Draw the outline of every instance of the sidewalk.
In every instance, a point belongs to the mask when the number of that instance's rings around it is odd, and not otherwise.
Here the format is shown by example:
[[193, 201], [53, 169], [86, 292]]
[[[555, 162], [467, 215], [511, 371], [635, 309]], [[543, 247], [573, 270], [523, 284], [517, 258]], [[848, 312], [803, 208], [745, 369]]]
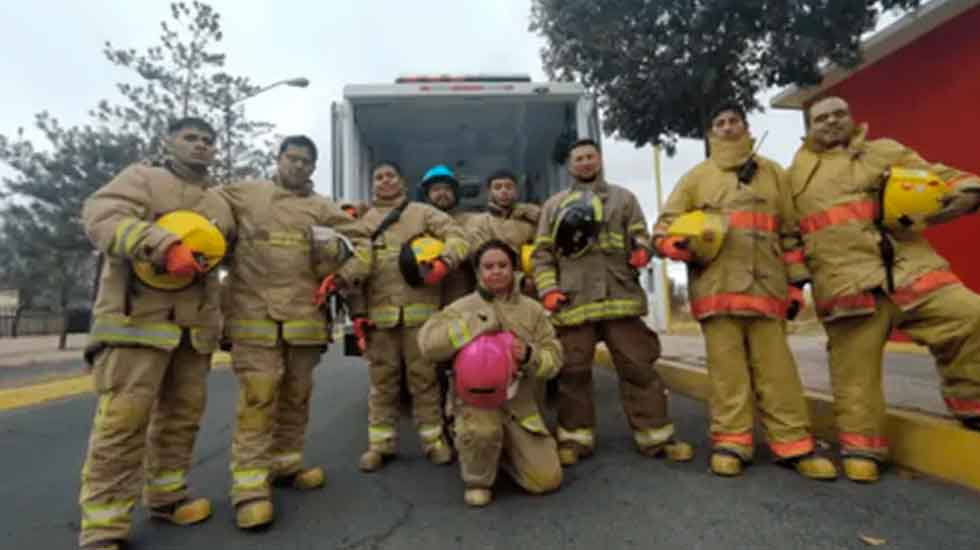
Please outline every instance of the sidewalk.
[[[888, 406], [946, 416], [948, 412], [940, 396], [939, 387], [940, 380], [931, 355], [921, 353], [887, 351], [884, 362], [884, 386]], [[818, 336], [790, 336], [790, 344], [797, 361], [800, 375], [806, 389], [831, 395], [825, 338]], [[661, 334], [662, 358], [706, 369], [706, 363], [703, 338], [699, 336]]]
[[29, 336], [14, 338], [5, 337], [0, 339], [0, 368], [7, 367], [25, 367], [33, 364], [44, 363], [64, 362], [76, 360], [81, 360], [87, 333], [68, 334], [66, 350], [57, 350], [59, 335]]

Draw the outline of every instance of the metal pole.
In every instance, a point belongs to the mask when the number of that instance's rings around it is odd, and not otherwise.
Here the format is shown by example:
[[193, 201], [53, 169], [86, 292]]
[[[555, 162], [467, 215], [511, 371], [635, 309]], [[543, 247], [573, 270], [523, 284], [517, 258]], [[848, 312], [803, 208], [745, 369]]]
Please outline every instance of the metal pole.
[[[669, 334], [671, 330], [671, 316], [672, 304], [671, 302], [672, 294], [669, 290], [668, 284], [669, 280], [667, 273], [667, 259], [661, 259], [659, 263], [659, 282], [658, 286], [661, 290], [661, 300], [664, 305], [664, 313], [665, 331]], [[657, 213], [658, 217], [662, 213], [663, 207], [663, 200], [661, 170], [661, 147], [655, 144], [653, 148], [654, 162], [654, 170], [657, 199]]]
[[232, 124], [233, 120], [232, 111], [232, 107], [233, 103], [229, 100], [226, 105], [225, 110], [225, 142], [224, 146], [225, 150], [225, 159], [226, 181], [223, 183], [231, 183], [232, 178], [231, 176], [233, 167], [232, 160], [233, 151], [232, 148]]

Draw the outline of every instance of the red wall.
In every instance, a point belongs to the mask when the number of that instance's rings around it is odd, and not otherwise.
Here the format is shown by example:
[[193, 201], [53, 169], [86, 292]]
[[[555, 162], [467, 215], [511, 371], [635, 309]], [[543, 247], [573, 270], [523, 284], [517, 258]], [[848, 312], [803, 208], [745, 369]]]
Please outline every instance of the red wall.
[[[980, 7], [976, 7], [947, 22], [875, 64], [862, 70], [830, 89], [828, 93], [841, 96], [848, 101], [856, 121], [869, 123], [869, 137], [891, 137], [916, 150], [926, 159], [980, 174]], [[980, 215], [972, 215], [926, 231], [926, 235], [937, 251], [951, 263], [954, 272], [974, 291], [980, 292]]]

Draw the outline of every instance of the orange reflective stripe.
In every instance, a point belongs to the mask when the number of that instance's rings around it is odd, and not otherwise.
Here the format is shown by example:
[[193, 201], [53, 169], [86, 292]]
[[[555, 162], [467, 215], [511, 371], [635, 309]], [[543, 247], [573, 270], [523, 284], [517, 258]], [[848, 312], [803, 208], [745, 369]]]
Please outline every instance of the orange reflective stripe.
[[777, 217], [765, 213], [748, 211], [734, 211], [728, 215], [730, 227], [738, 229], [761, 231], [771, 232], [775, 232], [779, 225]]
[[733, 444], [751, 447], [753, 444], [753, 437], [751, 433], [712, 433], [711, 438], [714, 445], [725, 443]]
[[960, 279], [954, 274], [946, 271], [934, 271], [921, 276], [910, 284], [897, 289], [891, 294], [891, 298], [898, 306], [908, 305], [920, 299], [927, 294], [939, 288], [953, 284], [960, 283]]
[[871, 449], [878, 450], [883, 450], [888, 448], [888, 442], [887, 438], [879, 436], [868, 436], [855, 433], [841, 432], [838, 437], [840, 443], [843, 447]]
[[691, 302], [691, 313], [697, 320], [711, 314], [736, 311], [749, 311], [777, 317], [784, 317], [788, 306], [787, 302], [768, 297], [750, 295], [734, 293], [726, 293], [711, 295]]
[[874, 221], [877, 214], [877, 203], [872, 200], [860, 200], [838, 205], [823, 211], [807, 216], [800, 220], [799, 225], [802, 233], [806, 234], [821, 230], [829, 226], [838, 225], [854, 221]]
[[774, 455], [781, 458], [798, 457], [813, 452], [815, 445], [814, 440], [812, 436], [807, 436], [796, 441], [782, 442], [769, 441], [769, 445]]
[[790, 251], [783, 253], [783, 259], [784, 263], [791, 264], [805, 264], [805, 254], [803, 249], [798, 249]]
[[838, 310], [844, 310], [848, 311], [859, 310], [873, 310], [875, 307], [875, 301], [874, 296], [870, 293], [867, 292], [858, 294], [842, 296], [823, 301], [817, 302], [816, 309], [821, 316], [826, 316]]
[[976, 175], [968, 173], [964, 173], [959, 175], [958, 175], [945, 182], [949, 188], [953, 189], [958, 185], [964, 181], [971, 179], [980, 179]]
[[945, 402], [950, 411], [959, 416], [973, 416], [980, 415], [980, 400], [970, 400], [955, 398], [945, 398]]

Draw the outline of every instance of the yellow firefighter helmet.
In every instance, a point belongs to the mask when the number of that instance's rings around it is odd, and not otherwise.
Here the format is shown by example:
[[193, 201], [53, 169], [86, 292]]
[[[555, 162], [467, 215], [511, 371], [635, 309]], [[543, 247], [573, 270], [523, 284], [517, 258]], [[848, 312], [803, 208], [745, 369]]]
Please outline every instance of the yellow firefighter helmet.
[[520, 260], [521, 264], [520, 267], [524, 274], [529, 277], [533, 277], [533, 266], [532, 255], [535, 248], [533, 244], [523, 244], [520, 249]]
[[406, 282], [413, 287], [419, 287], [423, 285], [425, 275], [421, 266], [435, 261], [443, 253], [445, 245], [441, 240], [426, 235], [422, 235], [409, 240], [403, 244], [399, 256], [399, 268]]
[[712, 261], [720, 251], [727, 231], [727, 218], [720, 214], [707, 212], [700, 210], [696, 210], [679, 216], [668, 228], [668, 235], [686, 238], [688, 244], [688, 248], [693, 254], [694, 263], [705, 265]]
[[894, 167], [885, 172], [885, 181], [882, 193], [882, 224], [886, 229], [920, 231], [926, 228], [926, 218], [942, 209], [942, 199], [950, 192], [950, 188], [935, 174], [929, 171]]
[[[190, 248], [198, 261], [208, 272], [218, 266], [225, 256], [227, 244], [221, 231], [200, 214], [186, 210], [176, 210], [165, 215], [156, 220], [156, 225], [176, 235], [182, 243]], [[167, 273], [165, 269], [150, 262], [137, 261], [133, 263], [133, 273], [143, 284], [159, 290], [174, 291], [181, 290], [193, 284], [199, 279], [200, 275], [174, 276]]]

